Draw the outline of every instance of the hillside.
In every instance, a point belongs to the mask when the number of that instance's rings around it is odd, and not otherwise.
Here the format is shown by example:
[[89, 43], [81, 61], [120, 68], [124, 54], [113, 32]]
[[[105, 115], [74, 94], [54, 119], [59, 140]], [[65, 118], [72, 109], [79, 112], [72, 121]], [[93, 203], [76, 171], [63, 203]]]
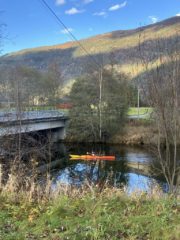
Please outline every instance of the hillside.
[[[116, 63], [118, 69], [134, 77], [143, 72], [142, 66], [136, 64], [139, 54], [138, 49], [139, 39], [144, 42], [144, 45], [147, 46], [147, 54], [156, 51], [155, 46], [155, 40], [160, 38], [165, 40], [171, 39], [179, 33], [180, 25], [180, 17], [174, 17], [157, 23], [131, 30], [121, 30], [108, 33], [81, 40], [81, 43], [96, 60], [103, 56], [103, 64], [109, 64], [112, 60], [112, 55]], [[0, 63], [0, 69], [2, 69], [16, 65], [25, 65], [36, 68], [44, 71], [50, 63], [54, 62], [58, 63], [66, 81], [71, 80], [83, 73], [87, 69], [87, 65], [92, 64], [92, 58], [85, 53], [75, 42], [66, 42], [68, 43], [52, 46], [48, 46], [23, 50], [2, 56]]]

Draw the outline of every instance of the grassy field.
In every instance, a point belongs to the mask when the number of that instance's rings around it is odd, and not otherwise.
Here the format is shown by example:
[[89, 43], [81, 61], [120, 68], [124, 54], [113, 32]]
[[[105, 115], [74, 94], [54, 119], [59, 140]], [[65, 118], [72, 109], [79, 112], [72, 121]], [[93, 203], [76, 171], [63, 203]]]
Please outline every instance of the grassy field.
[[100, 193], [88, 191], [83, 193], [77, 192], [73, 194], [62, 194], [53, 200], [42, 200], [38, 202], [24, 200], [20, 195], [15, 197], [0, 194], [0, 240], [22, 240], [26, 239], [30, 240], [35, 239], [70, 240], [113, 240], [117, 239], [142, 240], [171, 240], [180, 239], [180, 206], [176, 198], [165, 197], [150, 197], [146, 194], [128, 196], [119, 190], [107, 189]]
[[[153, 111], [153, 109], [149, 107], [140, 107], [139, 110], [139, 114], [142, 115], [147, 115], [145, 114], [150, 115]], [[137, 115], [138, 115], [138, 108], [136, 107], [133, 107], [129, 108], [128, 112], [128, 116]]]

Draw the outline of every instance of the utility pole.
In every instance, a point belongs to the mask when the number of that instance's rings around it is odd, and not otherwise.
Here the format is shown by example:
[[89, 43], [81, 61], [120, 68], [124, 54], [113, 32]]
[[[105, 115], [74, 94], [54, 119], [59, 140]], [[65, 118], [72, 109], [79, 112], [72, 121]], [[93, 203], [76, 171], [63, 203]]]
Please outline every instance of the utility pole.
[[99, 136], [101, 142], [102, 136], [102, 82], [103, 78], [102, 73], [102, 67], [100, 68], [99, 79]]
[[141, 90], [138, 85], [138, 97], [137, 101], [138, 113], [138, 119], [139, 121], [140, 109], [140, 90]]
[[18, 123], [18, 130], [17, 134], [18, 138], [17, 145], [18, 143], [18, 161], [22, 160], [21, 159], [21, 150], [22, 134], [22, 118], [21, 120], [22, 116], [22, 104], [21, 87], [22, 87], [21, 84], [21, 80], [19, 78], [21, 77], [19, 72], [18, 69], [15, 69], [15, 73], [14, 78], [16, 85], [16, 97], [15, 95], [16, 99], [16, 116]]
[[0, 191], [2, 188], [2, 165], [0, 163]]

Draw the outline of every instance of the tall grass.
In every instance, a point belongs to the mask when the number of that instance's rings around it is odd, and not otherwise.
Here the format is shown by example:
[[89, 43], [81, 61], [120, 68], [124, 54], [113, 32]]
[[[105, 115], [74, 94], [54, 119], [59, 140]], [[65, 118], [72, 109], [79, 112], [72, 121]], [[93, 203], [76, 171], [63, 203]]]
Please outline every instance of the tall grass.
[[170, 239], [178, 240], [180, 236], [180, 211], [179, 200], [171, 196], [164, 195], [162, 191], [157, 187], [152, 188], [149, 193], [136, 191], [128, 195], [125, 188], [119, 189], [109, 186], [108, 183], [101, 187], [86, 182], [81, 188], [59, 184], [54, 188], [49, 175], [47, 174], [46, 179], [43, 183], [38, 181], [36, 171], [29, 175], [20, 168], [16, 167], [17, 171], [12, 170], [6, 182], [2, 181], [0, 196], [0, 239], [6, 240], [37, 239], [65, 240], [70, 239], [104, 240], [117, 239], [142, 240], [155, 239], [159, 240]]

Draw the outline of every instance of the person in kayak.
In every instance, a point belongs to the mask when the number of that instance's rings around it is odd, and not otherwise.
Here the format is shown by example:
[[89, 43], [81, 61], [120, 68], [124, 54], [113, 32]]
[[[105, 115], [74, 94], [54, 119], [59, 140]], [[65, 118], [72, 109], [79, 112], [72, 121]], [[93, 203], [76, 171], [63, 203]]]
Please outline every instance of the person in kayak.
[[88, 155], [95, 156], [95, 152], [93, 150], [91, 153], [87, 152], [86, 155]]

